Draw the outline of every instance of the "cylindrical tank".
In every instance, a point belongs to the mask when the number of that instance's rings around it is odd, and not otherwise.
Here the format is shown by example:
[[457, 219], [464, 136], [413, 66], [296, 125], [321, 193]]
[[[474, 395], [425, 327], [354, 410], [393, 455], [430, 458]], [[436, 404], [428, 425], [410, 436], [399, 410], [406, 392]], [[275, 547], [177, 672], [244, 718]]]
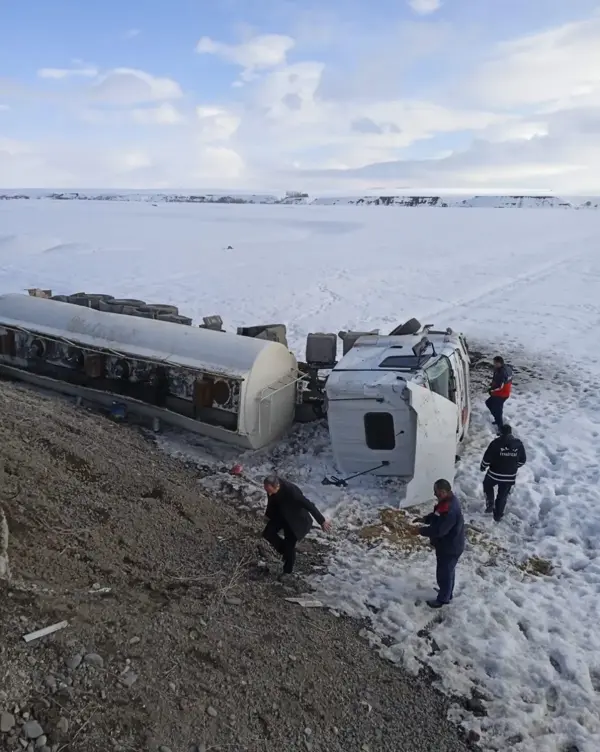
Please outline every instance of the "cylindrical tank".
[[[260, 448], [282, 436], [292, 426], [296, 399], [297, 364], [295, 356], [282, 344], [196, 327], [178, 325], [170, 322], [106, 312], [58, 301], [17, 294], [0, 295], [0, 326], [12, 327], [57, 339], [62, 338], [83, 348], [109, 350], [137, 359], [155, 361], [170, 368], [179, 366], [198, 373], [198, 379], [219, 377], [240, 382], [239, 418], [236, 432], [193, 420], [187, 428], [247, 448]], [[11, 356], [1, 355], [1, 362], [11, 365]], [[165, 423], [170, 419], [166, 410]]]

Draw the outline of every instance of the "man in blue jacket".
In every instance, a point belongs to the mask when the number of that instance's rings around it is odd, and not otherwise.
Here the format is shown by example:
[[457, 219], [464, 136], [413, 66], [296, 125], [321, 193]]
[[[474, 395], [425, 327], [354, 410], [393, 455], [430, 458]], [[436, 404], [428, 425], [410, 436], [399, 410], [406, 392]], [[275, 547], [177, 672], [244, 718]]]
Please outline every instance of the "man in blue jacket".
[[451, 485], [446, 479], [439, 479], [434, 485], [434, 492], [437, 502], [433, 512], [421, 518], [417, 518], [415, 522], [426, 525], [418, 529], [418, 534], [429, 538], [435, 549], [437, 562], [436, 571], [436, 577], [439, 590], [437, 599], [426, 601], [429, 606], [436, 609], [448, 604], [452, 600], [455, 582], [455, 571], [457, 563], [465, 548], [465, 529], [463, 516], [460, 504], [452, 490]]

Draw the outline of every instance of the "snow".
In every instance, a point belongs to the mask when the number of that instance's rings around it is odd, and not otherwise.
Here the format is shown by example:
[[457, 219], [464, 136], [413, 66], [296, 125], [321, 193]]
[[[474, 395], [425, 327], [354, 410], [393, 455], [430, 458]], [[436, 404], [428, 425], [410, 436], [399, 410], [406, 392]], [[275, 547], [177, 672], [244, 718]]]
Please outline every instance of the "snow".
[[[596, 752], [600, 747], [600, 456], [600, 356], [598, 346], [600, 319], [600, 216], [597, 212], [500, 210], [481, 207], [478, 212], [423, 207], [419, 212], [386, 212], [377, 207], [166, 204], [18, 201], [0, 202], [0, 292], [17, 292], [35, 285], [61, 294], [82, 290], [177, 304], [186, 316], [221, 314], [227, 328], [262, 323], [287, 322], [289, 343], [301, 358], [307, 332], [381, 328], [384, 333], [409, 317], [464, 332], [472, 345], [488, 354], [502, 353], [515, 368], [515, 388], [505, 412], [529, 452], [503, 522], [496, 526], [484, 513], [479, 462], [493, 432], [483, 403], [485, 384], [475, 402], [473, 424], [454, 483], [471, 530], [470, 542], [458, 568], [454, 604], [440, 612], [429, 612], [423, 601], [434, 594], [434, 557], [428, 548], [403, 550], [393, 544], [361, 541], [355, 533], [395, 501], [393, 483], [362, 477], [343, 489], [321, 485], [323, 476], [337, 474], [326, 430], [318, 424], [297, 427], [291, 437], [274, 448], [243, 454], [208, 444], [197, 445], [186, 436], [164, 435], [166, 449], [194, 457], [243, 463], [245, 476], [226, 480], [245, 488], [252, 503], [263, 504], [260, 477], [274, 469], [298, 483], [335, 522], [329, 567], [312, 578], [319, 598], [334, 608], [370, 620], [370, 640], [391, 659], [417, 671], [423, 663], [434, 670], [444, 691], [468, 697], [476, 687], [488, 713], [480, 718], [456, 702], [452, 716], [482, 734], [484, 749], [523, 752]], [[533, 556], [550, 562], [550, 574], [535, 574], [525, 565]], [[218, 473], [206, 481], [207, 487], [223, 488]]]

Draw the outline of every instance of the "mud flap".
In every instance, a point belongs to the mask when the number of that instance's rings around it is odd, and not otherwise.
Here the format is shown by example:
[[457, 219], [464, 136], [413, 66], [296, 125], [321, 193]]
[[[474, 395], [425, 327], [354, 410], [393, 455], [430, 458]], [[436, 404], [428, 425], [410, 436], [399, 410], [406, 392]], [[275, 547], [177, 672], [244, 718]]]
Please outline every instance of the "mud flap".
[[416, 417], [415, 457], [413, 478], [406, 484], [406, 494], [400, 503], [401, 508], [423, 504], [433, 499], [433, 485], [436, 480], [444, 478], [452, 483], [454, 477], [457, 442], [458, 409], [455, 404], [422, 386], [409, 382], [406, 384], [409, 394], [409, 404]]

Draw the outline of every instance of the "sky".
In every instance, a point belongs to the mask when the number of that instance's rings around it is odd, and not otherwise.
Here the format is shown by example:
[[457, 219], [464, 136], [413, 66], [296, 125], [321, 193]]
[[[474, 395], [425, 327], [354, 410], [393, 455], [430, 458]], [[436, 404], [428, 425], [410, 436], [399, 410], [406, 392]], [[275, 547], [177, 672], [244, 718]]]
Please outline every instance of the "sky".
[[313, 193], [397, 192], [446, 193], [534, 192], [568, 195], [600, 195], [600, 0], [275, 0], [103, 0], [102, 4], [77, 0], [0, 0], [0, 188], [210, 189], [271, 191], [298, 190]]

